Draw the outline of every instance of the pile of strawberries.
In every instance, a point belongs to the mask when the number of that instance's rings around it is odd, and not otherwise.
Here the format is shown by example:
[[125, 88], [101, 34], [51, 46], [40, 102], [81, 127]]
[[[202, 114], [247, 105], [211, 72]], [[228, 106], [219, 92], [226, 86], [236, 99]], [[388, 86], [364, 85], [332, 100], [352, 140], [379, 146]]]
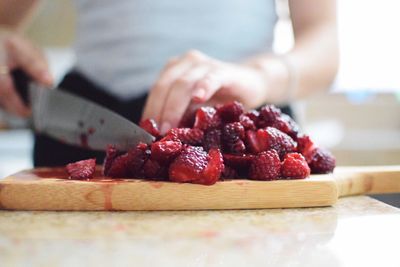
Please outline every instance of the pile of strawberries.
[[[156, 141], [150, 145], [141, 143], [125, 153], [118, 151], [112, 146], [108, 147], [103, 166], [103, 174], [108, 177], [141, 178], [212, 185], [221, 179], [229, 179], [242, 178], [258, 180], [301, 179], [308, 177], [312, 173], [327, 173], [332, 172], [335, 166], [335, 159], [330, 152], [315, 145], [308, 136], [299, 132], [299, 128], [295, 121], [272, 105], [266, 105], [259, 110], [244, 111], [243, 105], [237, 102], [234, 102], [215, 107], [202, 107], [190, 116], [185, 116], [182, 120], [179, 128], [170, 129], [164, 136], [160, 135], [157, 125], [153, 120], [146, 120], [141, 122], [141, 127], [156, 137]], [[93, 177], [96, 162], [92, 159], [67, 164], [67, 170], [72, 179], [85, 179]]]

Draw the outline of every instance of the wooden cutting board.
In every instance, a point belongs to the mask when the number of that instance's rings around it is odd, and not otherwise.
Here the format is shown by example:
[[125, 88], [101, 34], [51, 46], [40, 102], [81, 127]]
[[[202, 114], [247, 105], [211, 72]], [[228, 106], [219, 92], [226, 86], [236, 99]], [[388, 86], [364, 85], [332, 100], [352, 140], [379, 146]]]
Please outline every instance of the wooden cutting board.
[[191, 210], [214, 209], [242, 209], [312, 207], [333, 205], [339, 197], [359, 194], [400, 192], [400, 165], [398, 166], [364, 167], [345, 167], [337, 168], [333, 174], [323, 175], [313, 175], [309, 178], [301, 180], [256, 181], [248, 180], [232, 180], [222, 181], [210, 186], [139, 180], [133, 179], [111, 179], [103, 177], [87, 181], [67, 180], [68, 176], [63, 168], [47, 168], [28, 170], [20, 172], [0, 180], [0, 209], [17, 210]]

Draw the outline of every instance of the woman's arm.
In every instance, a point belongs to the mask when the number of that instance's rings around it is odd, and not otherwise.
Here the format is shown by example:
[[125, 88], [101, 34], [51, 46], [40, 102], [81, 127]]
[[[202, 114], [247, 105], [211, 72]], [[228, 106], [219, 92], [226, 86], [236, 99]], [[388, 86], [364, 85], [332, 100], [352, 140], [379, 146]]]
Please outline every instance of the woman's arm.
[[211, 58], [197, 51], [191, 51], [180, 57], [171, 60], [165, 67], [150, 93], [143, 114], [143, 118], [154, 118], [164, 132], [171, 127], [176, 127], [181, 117], [187, 109], [199, 103], [213, 104], [235, 100], [242, 102], [246, 108], [255, 108], [267, 102], [278, 104], [287, 103], [294, 99], [299, 98], [320, 90], [328, 88], [335, 76], [338, 66], [338, 51], [336, 21], [336, 8], [334, 0], [290, 0], [290, 6], [295, 38], [295, 44], [293, 49], [284, 56], [270, 54], [258, 55], [242, 64], [234, 64]]
[[0, 107], [11, 113], [21, 116], [29, 116], [30, 110], [23, 102], [15, 90], [14, 84], [10, 74], [11, 71], [18, 68], [22, 69], [36, 81], [46, 85], [51, 85], [53, 80], [49, 70], [47, 61], [40, 49], [36, 48], [30, 41], [24, 38], [20, 32], [37, 5], [38, 0], [0, 0]]
[[289, 4], [295, 40], [295, 44], [292, 50], [286, 54], [281, 56], [266, 55], [257, 57], [251, 60], [250, 64], [262, 70], [268, 83], [270, 90], [267, 101], [271, 103], [285, 103], [291, 100], [303, 97], [311, 94], [317, 91], [327, 89], [334, 79], [338, 68], [338, 48], [336, 18], [336, 6], [334, 0], [314, 1], [316, 0], [290, 0]]

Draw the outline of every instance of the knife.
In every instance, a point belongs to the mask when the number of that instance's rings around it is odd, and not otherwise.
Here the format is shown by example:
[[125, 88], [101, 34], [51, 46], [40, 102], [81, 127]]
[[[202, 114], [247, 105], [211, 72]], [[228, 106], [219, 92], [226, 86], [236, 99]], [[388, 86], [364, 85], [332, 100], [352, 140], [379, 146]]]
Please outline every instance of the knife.
[[[118, 150], [125, 151], [135, 146], [140, 142], [150, 144], [155, 138], [140, 127], [114, 112], [95, 103], [72, 94], [57, 88], [52, 89], [46, 88], [34, 82], [30, 82], [28, 88], [29, 101], [32, 109], [32, 117], [33, 127], [36, 132], [45, 134], [65, 143], [93, 150], [106, 150], [107, 145], [111, 144], [115, 146]], [[17, 88], [21, 93], [21, 86]], [[22, 94], [25, 101], [27, 97]]]

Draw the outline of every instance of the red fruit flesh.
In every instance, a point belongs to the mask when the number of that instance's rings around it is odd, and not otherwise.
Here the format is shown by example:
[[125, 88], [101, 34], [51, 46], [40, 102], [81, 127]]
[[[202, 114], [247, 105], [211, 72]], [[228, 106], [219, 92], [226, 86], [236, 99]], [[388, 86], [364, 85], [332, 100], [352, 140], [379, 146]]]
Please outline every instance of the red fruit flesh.
[[141, 129], [142, 128], [155, 137], [158, 138], [160, 137], [160, 132], [156, 123], [153, 119], [147, 119], [142, 121], [141, 121], [139, 125], [140, 125]]
[[218, 181], [221, 176], [221, 174], [224, 169], [223, 158], [219, 150], [220, 149], [213, 148], [209, 150], [208, 157], [208, 162], [202, 174], [202, 178], [199, 180], [194, 182], [205, 185], [210, 185], [214, 184]]
[[286, 154], [282, 163], [281, 172], [283, 177], [291, 179], [303, 179], [309, 176], [310, 174], [310, 169], [305, 159], [302, 154], [296, 153], [289, 153], [287, 154]]
[[183, 149], [181, 153], [171, 164], [169, 168], [169, 177], [171, 181], [178, 182], [194, 182], [202, 178], [202, 173], [207, 164], [207, 153], [200, 147], [187, 146]]
[[182, 148], [182, 143], [179, 141], [157, 141], [151, 145], [151, 157], [157, 161], [167, 163], [174, 159], [177, 155], [178, 156]]
[[274, 150], [269, 150], [260, 153], [255, 157], [251, 163], [249, 170], [249, 178], [256, 180], [273, 180], [277, 179], [280, 175], [280, 171], [281, 165], [278, 153]]
[[119, 156], [115, 158], [110, 167], [108, 171], [107, 176], [117, 178], [124, 178], [128, 177], [129, 173], [129, 167], [128, 169], [129, 162], [129, 158], [128, 153], [126, 153], [124, 154]]
[[72, 163], [66, 165], [66, 169], [71, 179], [79, 179], [77, 180], [88, 179], [93, 178], [93, 177], [95, 170], [96, 160], [94, 159], [86, 159], [88, 160], [83, 160]]
[[220, 177], [221, 173], [223, 170], [223, 161], [222, 156], [218, 149], [211, 149], [208, 155], [201, 147], [186, 146], [183, 150], [181, 154], [171, 163], [169, 170], [169, 177], [171, 181], [178, 182], [188, 182], [201, 184], [208, 185], [214, 184]]
[[268, 127], [264, 129], [259, 129], [256, 133], [253, 131], [247, 131], [246, 141], [250, 151], [254, 153], [259, 153], [271, 149], [275, 149], [278, 153], [281, 158], [287, 153], [292, 152], [296, 150], [296, 144], [291, 137], [277, 129], [272, 127]]
[[308, 162], [310, 167], [313, 174], [323, 174], [333, 172], [334, 169], [336, 165], [336, 160], [334, 156], [328, 150], [321, 148], [315, 148], [310, 154], [310, 158], [307, 159], [307, 163]]
[[225, 154], [227, 153], [223, 154], [224, 162], [226, 165], [231, 167], [237, 170], [245, 169], [249, 167], [251, 163], [255, 156], [256, 155], [248, 154], [235, 155], [233, 154]]
[[106, 156], [103, 163], [103, 167], [102, 172], [104, 176], [108, 176], [108, 173], [113, 161], [117, 157], [118, 153], [117, 149], [114, 147], [116, 146], [108, 145], [106, 151]]
[[221, 137], [222, 133], [220, 129], [211, 129], [207, 131], [206, 130], [203, 140], [203, 146], [206, 151], [208, 151], [212, 148], [217, 148], [221, 149]]
[[203, 142], [204, 133], [203, 131], [199, 129], [183, 128], [173, 128], [168, 131], [166, 135], [162, 140], [178, 140], [182, 142], [184, 144], [195, 145], [199, 145]]
[[232, 153], [236, 153], [239, 154], [244, 153], [246, 149], [244, 142], [242, 140], [245, 136], [245, 131], [243, 126], [238, 122], [233, 122], [235, 123], [229, 123], [224, 125], [222, 132], [222, 136], [224, 151]]
[[219, 115], [217, 113], [215, 108], [211, 107], [202, 107], [198, 109], [196, 113], [195, 120], [193, 128], [201, 129], [202, 130], [206, 130], [212, 128], [216, 128], [220, 126], [221, 124], [221, 119]]
[[144, 163], [143, 168], [143, 172], [145, 177], [147, 178], [161, 180], [167, 180], [168, 174], [168, 169], [165, 165], [161, 165], [158, 161], [151, 159], [149, 159]]
[[223, 122], [225, 123], [238, 122], [241, 115], [243, 114], [244, 108], [242, 104], [236, 101], [233, 102], [225, 104], [218, 108], [217, 112], [220, 116]]

